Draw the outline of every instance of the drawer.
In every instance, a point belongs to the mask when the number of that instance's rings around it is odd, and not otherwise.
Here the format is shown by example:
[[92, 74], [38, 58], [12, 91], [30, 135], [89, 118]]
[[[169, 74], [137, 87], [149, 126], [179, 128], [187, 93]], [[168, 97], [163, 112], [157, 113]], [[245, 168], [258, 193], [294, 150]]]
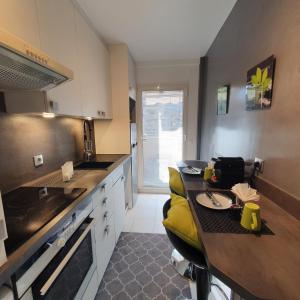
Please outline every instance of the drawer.
[[111, 185], [113, 185], [115, 181], [116, 182], [122, 175], [123, 177], [123, 165], [119, 166], [117, 169], [116, 168], [110, 176], [111, 181]]
[[95, 229], [96, 252], [97, 262], [98, 278], [98, 282], [100, 282], [103, 276], [115, 247], [115, 234], [114, 221], [113, 216], [108, 220], [107, 224], [96, 224]]
[[94, 209], [92, 213], [92, 217], [95, 218], [97, 224], [99, 222], [107, 224], [107, 220], [112, 216], [114, 207], [113, 200], [109, 195], [105, 195], [101, 196], [101, 194], [96, 198], [92, 200], [99, 203], [97, 205]]
[[123, 177], [123, 164], [116, 169], [107, 177], [99, 184], [99, 189], [102, 194], [108, 194], [111, 189], [115, 181], [117, 181], [122, 175]]

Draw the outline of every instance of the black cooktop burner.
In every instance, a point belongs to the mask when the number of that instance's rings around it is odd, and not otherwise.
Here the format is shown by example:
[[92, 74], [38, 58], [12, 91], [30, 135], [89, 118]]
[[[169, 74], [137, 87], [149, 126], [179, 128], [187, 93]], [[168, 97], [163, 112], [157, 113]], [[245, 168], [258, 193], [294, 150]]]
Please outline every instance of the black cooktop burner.
[[8, 238], [5, 242], [5, 244], [7, 255], [9, 255], [24, 243], [46, 224], [62, 211], [83, 193], [87, 189], [77, 188], [71, 189], [63, 188], [43, 187], [45, 188], [35, 187], [21, 187], [4, 195], [3, 196], [3, 205], [5, 216], [8, 235]]

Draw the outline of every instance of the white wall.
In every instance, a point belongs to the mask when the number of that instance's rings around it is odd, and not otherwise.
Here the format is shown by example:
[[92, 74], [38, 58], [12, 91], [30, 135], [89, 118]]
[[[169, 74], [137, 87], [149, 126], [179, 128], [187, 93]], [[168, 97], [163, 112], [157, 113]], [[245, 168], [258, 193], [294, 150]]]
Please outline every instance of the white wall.
[[187, 104], [186, 106], [187, 110], [186, 116], [187, 118], [186, 122], [187, 126], [186, 135], [187, 133], [187, 142], [186, 157], [183, 159], [196, 159], [197, 137], [197, 126], [198, 104], [198, 92], [199, 70], [199, 60], [187, 60], [183, 61], [174, 61], [156, 62], [138, 63], [136, 70], [138, 87], [142, 87], [144, 85], [183, 85], [187, 86], [188, 91]]

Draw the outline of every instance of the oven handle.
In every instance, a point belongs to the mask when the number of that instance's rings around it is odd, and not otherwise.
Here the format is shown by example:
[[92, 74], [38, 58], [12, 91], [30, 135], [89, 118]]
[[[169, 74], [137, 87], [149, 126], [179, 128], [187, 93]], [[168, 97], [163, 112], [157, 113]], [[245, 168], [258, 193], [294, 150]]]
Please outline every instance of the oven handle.
[[92, 221], [86, 228], [82, 234], [70, 250], [49, 278], [43, 286], [40, 291], [40, 295], [43, 296], [47, 293], [49, 289], [52, 285], [63, 269], [75, 252], [89, 232], [94, 224], [94, 218]]

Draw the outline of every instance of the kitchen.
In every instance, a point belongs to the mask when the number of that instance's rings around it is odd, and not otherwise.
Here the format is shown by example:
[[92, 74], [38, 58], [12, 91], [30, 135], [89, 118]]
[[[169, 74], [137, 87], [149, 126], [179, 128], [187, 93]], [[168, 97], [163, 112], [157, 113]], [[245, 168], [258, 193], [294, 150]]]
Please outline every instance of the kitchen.
[[[175, 0], [160, 1], [26, 0], [0, 0], [0, 275], [0, 299], [8, 300], [55, 299], [212, 299], [298, 299], [299, 267], [299, 179], [298, 104], [298, 38], [299, 4], [291, 0], [287, 6], [280, 0], [227, 0], [193, 0], [188, 4]], [[209, 180], [218, 178], [209, 160], [216, 157], [219, 162], [229, 157], [229, 166], [238, 157], [238, 167], [243, 173], [251, 163], [255, 167], [249, 175], [259, 193], [262, 223], [268, 230], [260, 234], [237, 227], [237, 232], [231, 232], [224, 224], [210, 233], [205, 230], [201, 220], [203, 208], [195, 199], [200, 192], [208, 193], [210, 207], [214, 204], [214, 190], [209, 195]], [[174, 196], [170, 169], [177, 168], [187, 215], [180, 211], [177, 226], [191, 220], [187, 235], [194, 232], [198, 239], [195, 247], [181, 253], [167, 225], [171, 200]], [[265, 76], [265, 89], [260, 92], [258, 109], [245, 109], [246, 82]], [[267, 56], [273, 62], [272, 86], [266, 75], [249, 72]], [[219, 89], [225, 93], [226, 105], [219, 108]], [[227, 206], [241, 217], [241, 207]], [[187, 174], [182, 171], [184, 167], [196, 172], [200, 174]], [[205, 168], [211, 172], [205, 181]], [[241, 175], [237, 182], [244, 182], [245, 177]], [[265, 108], [272, 101], [272, 107]]]

